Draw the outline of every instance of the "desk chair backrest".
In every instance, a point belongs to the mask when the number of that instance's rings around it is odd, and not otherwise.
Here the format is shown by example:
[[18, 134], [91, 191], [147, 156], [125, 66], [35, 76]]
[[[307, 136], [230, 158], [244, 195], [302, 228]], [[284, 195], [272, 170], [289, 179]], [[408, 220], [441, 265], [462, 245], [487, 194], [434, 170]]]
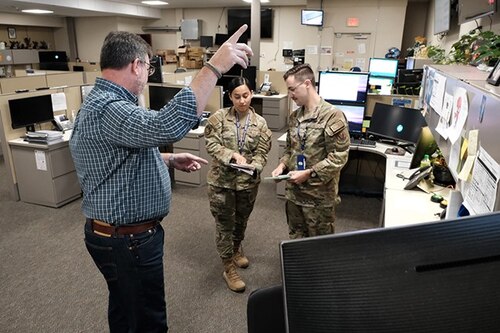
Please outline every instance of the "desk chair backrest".
[[283, 289], [281, 285], [258, 289], [252, 292], [249, 296], [247, 306], [247, 315], [248, 333], [286, 333], [283, 300]]

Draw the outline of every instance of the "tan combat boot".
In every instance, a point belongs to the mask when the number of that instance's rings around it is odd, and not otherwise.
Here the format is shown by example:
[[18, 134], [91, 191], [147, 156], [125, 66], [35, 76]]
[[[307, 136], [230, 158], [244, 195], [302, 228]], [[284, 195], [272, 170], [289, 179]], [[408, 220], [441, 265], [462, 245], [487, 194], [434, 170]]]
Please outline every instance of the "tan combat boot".
[[224, 266], [224, 271], [223, 276], [227, 284], [229, 289], [236, 292], [243, 292], [245, 289], [245, 284], [241, 278], [238, 274], [236, 270], [235, 263], [234, 265], [233, 259], [225, 259], [227, 260], [223, 260]]
[[240, 268], [246, 268], [249, 266], [249, 262], [248, 258], [244, 255], [241, 243], [240, 245], [234, 247], [233, 251], [234, 255], [233, 256], [233, 260], [236, 266]]

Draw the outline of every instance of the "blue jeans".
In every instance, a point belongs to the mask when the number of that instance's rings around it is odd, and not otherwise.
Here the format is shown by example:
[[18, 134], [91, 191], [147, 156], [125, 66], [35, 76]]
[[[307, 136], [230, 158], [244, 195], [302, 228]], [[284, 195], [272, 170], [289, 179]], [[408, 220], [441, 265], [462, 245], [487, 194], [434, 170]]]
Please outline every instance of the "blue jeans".
[[92, 230], [90, 219], [86, 221], [85, 228], [85, 243], [88, 251], [107, 282], [109, 293], [108, 318], [111, 333], [119, 332], [136, 333], [149, 332], [168, 332], [166, 309], [163, 266], [163, 257], [164, 231], [161, 224], [143, 233], [132, 235], [106, 237], [95, 234]]

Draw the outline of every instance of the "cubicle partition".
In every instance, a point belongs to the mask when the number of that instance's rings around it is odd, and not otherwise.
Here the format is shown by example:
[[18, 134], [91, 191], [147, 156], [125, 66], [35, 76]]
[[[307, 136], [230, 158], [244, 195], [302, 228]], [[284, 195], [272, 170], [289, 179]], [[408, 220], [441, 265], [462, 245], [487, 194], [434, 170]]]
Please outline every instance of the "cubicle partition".
[[[0, 80], [0, 84], [10, 90], [14, 87], [19, 87], [19, 89], [31, 89], [27, 92], [19, 93], [9, 93], [0, 95], [0, 143], [2, 148], [5, 164], [7, 171], [7, 175], [10, 179], [8, 183], [10, 195], [13, 200], [19, 200], [19, 194], [17, 186], [17, 179], [15, 169], [13, 162], [12, 150], [9, 141], [18, 139], [24, 135], [26, 130], [24, 128], [16, 129], [12, 129], [8, 101], [12, 99], [16, 99], [58, 93], [64, 93], [66, 99], [67, 109], [55, 112], [58, 114], [66, 113], [67, 117], [72, 120], [72, 116], [79, 110], [81, 102], [81, 97], [80, 86], [75, 86], [55, 89], [33, 90], [33, 86], [43, 83], [46, 87], [46, 79], [44, 76], [36, 77], [16, 78], [25, 80], [18, 80], [4, 79]], [[52, 129], [52, 124], [50, 123], [41, 124], [41, 129]], [[69, 73], [69, 79], [71, 79], [71, 73]]]
[[[427, 108], [426, 120], [433, 133], [435, 139], [449, 166], [451, 172], [457, 182], [457, 190], [461, 191], [465, 199], [468, 191], [473, 191], [475, 197], [481, 197], [481, 204], [486, 204], [494, 211], [500, 210], [499, 189], [497, 188], [495, 193], [487, 192], [488, 187], [495, 188], [498, 184], [498, 165], [500, 161], [500, 152], [498, 135], [500, 128], [500, 118], [497, 113], [500, 108], [500, 88], [492, 86], [486, 82], [488, 72], [483, 72], [472, 66], [454, 65], [433, 65], [424, 67], [424, 76], [422, 102]], [[444, 138], [437, 129], [443, 112], [440, 106], [438, 110], [431, 106], [432, 93], [436, 91], [438, 82], [443, 82], [444, 93], [453, 98], [455, 105], [449, 127], [456, 127], [459, 131], [457, 140], [453, 142], [450, 137]], [[486, 174], [491, 173], [493, 183], [487, 184], [488, 177], [472, 179], [466, 174], [464, 179], [460, 179], [459, 175], [465, 163], [467, 155], [460, 157], [460, 152], [464, 147], [466, 139], [469, 146], [466, 152], [471, 152], [475, 141], [474, 138], [469, 137], [473, 130], [477, 130], [478, 145], [482, 151], [483, 159], [480, 163], [476, 158], [474, 168], [486, 168]], [[463, 129], [460, 125], [460, 118], [464, 122]], [[488, 165], [482, 165], [487, 161]]]

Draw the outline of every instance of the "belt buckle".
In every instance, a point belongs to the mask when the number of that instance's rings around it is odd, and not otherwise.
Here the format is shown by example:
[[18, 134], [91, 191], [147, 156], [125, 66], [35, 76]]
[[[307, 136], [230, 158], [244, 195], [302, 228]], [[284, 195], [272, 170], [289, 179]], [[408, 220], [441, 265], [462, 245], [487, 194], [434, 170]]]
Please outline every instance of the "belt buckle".
[[93, 232], [98, 235], [105, 237], [111, 238], [113, 236], [110, 234], [103, 233], [93, 229]]

